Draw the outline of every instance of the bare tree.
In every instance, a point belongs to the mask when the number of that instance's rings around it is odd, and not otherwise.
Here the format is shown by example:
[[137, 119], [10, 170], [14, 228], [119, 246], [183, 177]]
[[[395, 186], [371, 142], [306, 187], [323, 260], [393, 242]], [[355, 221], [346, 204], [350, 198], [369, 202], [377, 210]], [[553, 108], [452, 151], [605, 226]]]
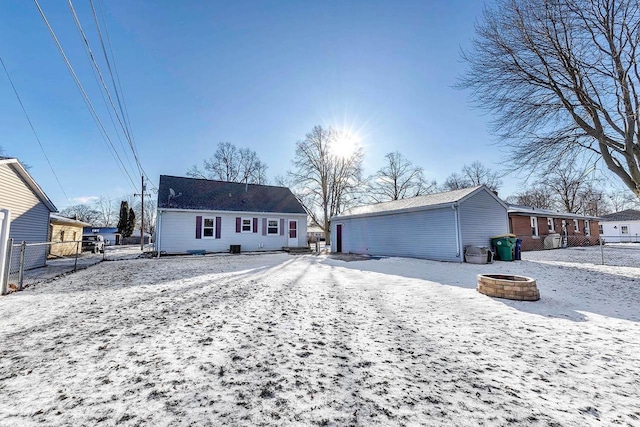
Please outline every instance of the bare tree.
[[267, 179], [266, 175], [267, 165], [261, 162], [255, 151], [246, 148], [239, 149], [228, 141], [223, 143], [219, 143], [213, 157], [203, 161], [203, 172], [194, 164], [187, 172], [188, 176], [196, 178], [213, 179], [225, 181], [255, 184], [267, 184]]
[[399, 152], [395, 151], [385, 155], [386, 163], [377, 173], [368, 179], [369, 183], [369, 197], [376, 202], [396, 200], [403, 199], [407, 197], [413, 197], [432, 192], [436, 186], [435, 182], [427, 182], [424, 177], [423, 170], [421, 167], [414, 166], [411, 161]]
[[304, 206], [313, 221], [320, 225], [324, 229], [326, 241], [330, 243], [330, 218], [353, 204], [353, 195], [361, 183], [363, 152], [360, 148], [346, 158], [332, 153], [332, 145], [337, 143], [340, 134], [334, 129], [315, 126], [306, 136], [304, 140], [297, 142], [295, 156], [293, 162], [294, 170], [288, 172], [294, 192]]
[[591, 179], [587, 178], [588, 173], [594, 168], [586, 168], [578, 167], [572, 162], [567, 162], [554, 169], [542, 178], [542, 183], [553, 193], [557, 200], [558, 209], [572, 213], [579, 213], [582, 209], [582, 202], [581, 195], [587, 193], [591, 187]]
[[441, 189], [444, 191], [451, 191], [466, 188], [468, 188], [472, 186], [471, 182], [462, 175], [455, 172], [446, 178], [443, 184]]
[[609, 211], [616, 212], [622, 211], [628, 209], [638, 209], [640, 205], [636, 196], [629, 192], [624, 190], [617, 189], [613, 189], [605, 194], [605, 198], [609, 207]]
[[495, 114], [494, 129], [511, 147], [514, 161], [519, 165], [535, 167], [552, 166], [565, 159], [587, 153], [595, 154], [635, 195], [640, 197], [640, 97], [640, 69], [637, 62], [640, 44], [640, 3], [636, 0], [497, 0], [495, 6], [485, 10], [483, 22], [476, 26], [477, 37], [471, 50], [462, 54], [471, 69], [460, 83], [460, 87], [471, 89], [472, 95], [479, 107]]
[[530, 188], [518, 193], [514, 196], [507, 197], [509, 203], [542, 209], [553, 209], [555, 206], [555, 200], [554, 195], [549, 188], [543, 185], [537, 185], [537, 186]]
[[106, 227], [113, 227], [117, 223], [118, 209], [115, 202], [108, 197], [102, 196], [93, 204], [93, 209], [99, 214], [98, 225]]
[[498, 191], [502, 184], [498, 172], [493, 171], [478, 161], [474, 161], [472, 164], [463, 166], [460, 174], [456, 173], [455, 172], [448, 176], [443, 185], [441, 190], [449, 191], [472, 187], [481, 185], [485, 185], [494, 192]]
[[91, 207], [85, 204], [80, 204], [78, 205], [70, 206], [60, 211], [60, 215], [65, 217], [72, 218], [88, 223], [92, 225], [100, 223], [101, 214], [97, 211]]
[[464, 176], [471, 184], [473, 186], [485, 185], [494, 192], [498, 191], [502, 184], [499, 173], [488, 168], [478, 161], [474, 161], [469, 165], [463, 165], [462, 172]]
[[593, 182], [588, 182], [580, 191], [579, 195], [578, 195], [580, 207], [579, 212], [585, 215], [594, 216], [599, 216], [608, 213], [608, 206], [604, 191], [601, 189], [595, 186]]

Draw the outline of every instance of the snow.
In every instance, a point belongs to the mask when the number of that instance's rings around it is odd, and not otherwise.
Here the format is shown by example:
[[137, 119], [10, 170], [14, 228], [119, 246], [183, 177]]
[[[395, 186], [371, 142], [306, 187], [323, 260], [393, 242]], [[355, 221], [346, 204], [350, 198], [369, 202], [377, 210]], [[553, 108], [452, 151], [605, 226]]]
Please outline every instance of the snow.
[[[601, 265], [600, 247], [523, 253], [524, 261], [483, 265], [446, 263], [402, 258], [365, 259], [354, 256], [259, 254], [169, 257], [158, 259], [133, 259], [127, 254], [0, 299], [0, 425], [326, 425], [330, 426], [361, 425], [640, 425], [640, 246], [604, 246], [605, 265]], [[541, 295], [540, 302], [521, 302], [490, 298], [474, 291], [478, 273], [509, 273], [536, 278]]]

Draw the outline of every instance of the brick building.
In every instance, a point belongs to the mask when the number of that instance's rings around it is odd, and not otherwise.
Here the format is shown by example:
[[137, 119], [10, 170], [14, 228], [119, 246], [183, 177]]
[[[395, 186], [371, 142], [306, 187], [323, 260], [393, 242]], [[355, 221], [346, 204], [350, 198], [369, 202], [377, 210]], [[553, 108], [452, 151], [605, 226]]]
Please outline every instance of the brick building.
[[508, 204], [509, 227], [510, 232], [522, 240], [522, 251], [550, 249], [559, 247], [578, 246], [585, 246], [598, 244], [600, 236], [599, 227], [599, 218], [591, 216], [570, 213], [556, 212], [548, 210]]

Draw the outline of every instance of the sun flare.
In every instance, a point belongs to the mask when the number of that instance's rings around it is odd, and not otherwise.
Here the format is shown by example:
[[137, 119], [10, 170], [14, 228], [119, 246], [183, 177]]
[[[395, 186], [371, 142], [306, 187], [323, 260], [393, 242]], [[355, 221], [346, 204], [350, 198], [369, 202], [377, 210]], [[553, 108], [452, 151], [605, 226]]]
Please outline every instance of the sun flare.
[[331, 152], [336, 156], [342, 158], [347, 158], [354, 154], [360, 147], [360, 138], [355, 134], [348, 132], [340, 132], [335, 140], [331, 145]]

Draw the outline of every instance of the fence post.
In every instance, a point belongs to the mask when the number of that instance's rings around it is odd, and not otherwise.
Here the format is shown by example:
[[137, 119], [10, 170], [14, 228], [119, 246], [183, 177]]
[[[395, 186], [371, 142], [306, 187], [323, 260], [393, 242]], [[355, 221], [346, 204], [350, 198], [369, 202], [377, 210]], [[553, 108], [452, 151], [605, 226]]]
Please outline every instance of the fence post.
[[13, 238], [9, 238], [7, 243], [6, 260], [5, 267], [6, 265], [5, 271], [0, 273], [2, 273], [2, 277], [0, 277], [1, 294], [5, 296], [8, 292], [8, 284], [9, 274], [11, 267], [11, 258], [12, 252]]
[[21, 245], [21, 249], [19, 263], [19, 273], [18, 288], [19, 290], [23, 290], [24, 267], [24, 260], [26, 248], [26, 241], [22, 241]]
[[604, 257], [603, 246], [603, 241], [602, 237], [599, 238], [601, 253], [601, 257], [602, 265], [605, 265]]
[[74, 265], [74, 272], [78, 271], [77, 270], [77, 264], [79, 253], [79, 243], [81, 242], [76, 241], [76, 251]]

